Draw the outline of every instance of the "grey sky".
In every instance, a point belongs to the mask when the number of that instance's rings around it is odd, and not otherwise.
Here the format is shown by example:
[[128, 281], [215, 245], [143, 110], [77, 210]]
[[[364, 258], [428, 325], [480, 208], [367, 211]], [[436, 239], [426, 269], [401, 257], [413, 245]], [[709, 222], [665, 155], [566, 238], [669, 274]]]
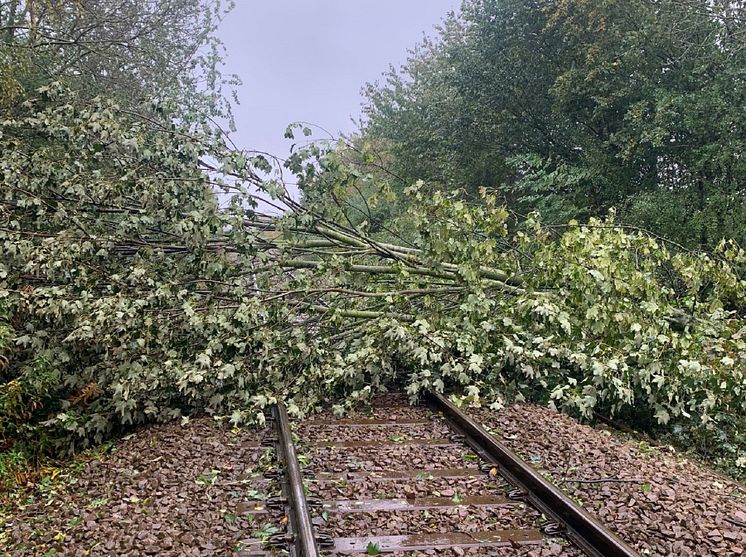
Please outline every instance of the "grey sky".
[[353, 131], [355, 126], [349, 119], [359, 117], [361, 101], [360, 90], [366, 81], [376, 81], [392, 62], [397, 66], [406, 60], [407, 51], [420, 41], [424, 32], [429, 35], [447, 12], [458, 8], [461, 0], [236, 0], [236, 8], [221, 25], [220, 35], [227, 48], [226, 73], [237, 73], [244, 82], [238, 92], [241, 104], [234, 109], [238, 131], [233, 137], [239, 147], [265, 151], [281, 156], [286, 155], [290, 144], [282, 138], [286, 126], [293, 121], [307, 121], [322, 126], [334, 133]]

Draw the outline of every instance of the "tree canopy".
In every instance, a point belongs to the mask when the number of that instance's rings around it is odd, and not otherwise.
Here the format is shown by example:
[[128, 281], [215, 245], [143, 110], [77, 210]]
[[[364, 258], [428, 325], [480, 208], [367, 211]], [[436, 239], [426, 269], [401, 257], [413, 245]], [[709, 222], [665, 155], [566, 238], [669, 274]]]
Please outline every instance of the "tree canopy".
[[460, 12], [445, 19], [438, 37], [421, 43], [401, 70], [391, 70], [383, 83], [367, 85], [367, 124], [361, 136], [380, 142], [393, 159], [393, 167], [405, 182], [417, 179], [463, 187], [474, 197], [480, 186], [494, 188], [511, 209], [523, 214], [537, 209], [551, 222], [602, 215], [615, 206], [620, 221], [645, 227], [692, 247], [712, 248], [723, 238], [745, 239], [744, 174], [746, 83], [746, 15], [743, 2], [687, 0], [561, 0], [466, 0]]

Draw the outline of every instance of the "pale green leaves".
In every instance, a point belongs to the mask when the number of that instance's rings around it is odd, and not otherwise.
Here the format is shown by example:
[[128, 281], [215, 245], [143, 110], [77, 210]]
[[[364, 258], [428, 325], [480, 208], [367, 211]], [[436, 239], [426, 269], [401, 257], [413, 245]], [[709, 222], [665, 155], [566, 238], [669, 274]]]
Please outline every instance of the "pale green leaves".
[[[193, 154], [208, 150], [226, 173], [248, 172], [249, 160], [212, 143], [209, 137], [172, 134], [135, 125], [102, 100], [84, 118], [72, 108], [45, 113], [45, 118], [20, 115], [1, 140], [10, 155], [6, 160], [12, 225], [0, 230], [3, 266], [0, 286], [10, 311], [25, 328], [16, 332], [13, 353], [19, 371], [36, 353], [43, 352], [62, 379], [54, 388], [67, 397], [95, 383], [95, 397], [76, 407], [75, 435], [102, 434], [119, 424], [171, 418], [185, 410], [208, 411], [236, 423], [262, 422], [271, 404], [284, 398], [295, 416], [329, 404], [338, 413], [396, 384], [415, 399], [427, 390], [454, 391], [465, 401], [489, 404], [531, 398], [586, 415], [636, 411], [668, 424], [688, 419], [699, 421], [745, 408], [743, 321], [721, 308], [743, 299], [742, 283], [731, 262], [698, 255], [671, 255], [649, 237], [616, 229], [611, 220], [570, 227], [554, 237], [535, 214], [529, 224], [505, 239], [507, 212], [496, 208], [486, 193], [483, 205], [473, 206], [450, 194], [423, 195], [423, 183], [410, 187], [409, 236], [399, 245], [301, 207], [281, 219], [254, 214], [250, 196], [221, 209]], [[32, 152], [24, 143], [6, 139], [31, 121], [44, 140]], [[299, 178], [309, 189], [326, 187], [316, 173], [320, 165], [297, 159]], [[346, 171], [343, 159], [330, 161], [337, 179], [351, 186], [366, 178]], [[265, 195], [284, 196], [282, 184], [272, 181], [261, 186]], [[60, 200], [52, 212], [45, 202], [50, 187], [57, 188]], [[669, 316], [686, 314], [686, 327], [676, 329]], [[103, 143], [104, 134], [111, 161], [89, 143]], [[706, 300], [695, 285], [713, 284]], [[673, 293], [679, 283], [687, 284], [684, 293]]]

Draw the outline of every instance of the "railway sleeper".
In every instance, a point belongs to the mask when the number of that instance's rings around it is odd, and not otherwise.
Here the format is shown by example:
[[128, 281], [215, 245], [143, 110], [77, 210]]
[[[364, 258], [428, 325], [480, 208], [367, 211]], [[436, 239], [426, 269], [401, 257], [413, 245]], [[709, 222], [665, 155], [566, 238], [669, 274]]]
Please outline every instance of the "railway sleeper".
[[[290, 533], [276, 539], [289, 545], [291, 555], [298, 557], [317, 557], [321, 546], [327, 551], [338, 554], [366, 553], [372, 545], [378, 553], [421, 551], [460, 548], [518, 547], [542, 543], [549, 537], [564, 535], [590, 557], [640, 557], [635, 552], [568, 498], [562, 492], [514, 454], [442, 396], [433, 394], [430, 401], [437, 416], [432, 419], [365, 419], [332, 421], [322, 420], [307, 422], [303, 426], [378, 427], [427, 424], [443, 419], [454, 434], [439, 438], [407, 439], [405, 443], [357, 439], [349, 441], [324, 440], [308, 443], [309, 448], [355, 449], [360, 448], [417, 447], [430, 448], [468, 446], [485, 462], [480, 468], [468, 469], [362, 471], [354, 468], [345, 472], [317, 472], [313, 482], [414, 480], [438, 478], [460, 478], [486, 474], [506, 480], [516, 488], [505, 495], [482, 495], [453, 498], [439, 497], [417, 497], [374, 499], [306, 500], [305, 490], [284, 407], [279, 404], [275, 411], [279, 443], [285, 466], [287, 505]], [[331, 514], [397, 512], [472, 506], [493, 507], [516, 506], [525, 501], [549, 519], [541, 528], [532, 527], [474, 532], [419, 533], [366, 536], [332, 537], [313, 529], [321, 523], [311, 518], [309, 510], [312, 504], [315, 514]]]

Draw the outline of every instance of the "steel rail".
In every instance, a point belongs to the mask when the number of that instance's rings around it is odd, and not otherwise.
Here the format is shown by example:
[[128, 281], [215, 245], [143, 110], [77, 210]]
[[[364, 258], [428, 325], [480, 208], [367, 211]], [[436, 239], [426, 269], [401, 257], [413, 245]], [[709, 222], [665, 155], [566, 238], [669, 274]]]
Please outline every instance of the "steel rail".
[[303, 480], [294, 445], [287, 412], [283, 403], [279, 402], [274, 406], [281, 456], [284, 462], [287, 484], [287, 497], [290, 510], [289, 518], [293, 546], [298, 557], [318, 557], [319, 553], [314, 529], [309, 512], [308, 504], [305, 497]]
[[470, 418], [451, 402], [438, 393], [430, 393], [429, 399], [433, 408], [442, 413], [449, 425], [466, 436], [467, 441], [482, 458], [495, 464], [501, 475], [523, 492], [527, 501], [553, 520], [566, 529], [567, 535], [579, 548], [592, 557], [640, 557], [640, 555], [578, 505], [558, 488], [525, 462], [505, 445], [496, 439], [480, 425]]

